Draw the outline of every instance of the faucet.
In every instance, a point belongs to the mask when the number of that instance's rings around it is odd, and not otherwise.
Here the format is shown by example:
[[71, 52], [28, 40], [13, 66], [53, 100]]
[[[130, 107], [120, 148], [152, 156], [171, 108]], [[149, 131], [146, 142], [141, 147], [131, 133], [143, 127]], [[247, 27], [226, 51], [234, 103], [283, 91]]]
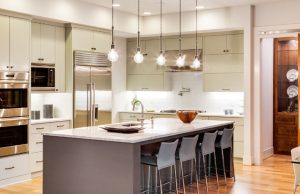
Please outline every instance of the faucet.
[[137, 103], [140, 103], [141, 107], [141, 118], [137, 120], [141, 122], [141, 126], [143, 127], [144, 126], [144, 122], [145, 118], [144, 117], [144, 107], [143, 103], [139, 100], [135, 100], [133, 104], [133, 110], [134, 110]]

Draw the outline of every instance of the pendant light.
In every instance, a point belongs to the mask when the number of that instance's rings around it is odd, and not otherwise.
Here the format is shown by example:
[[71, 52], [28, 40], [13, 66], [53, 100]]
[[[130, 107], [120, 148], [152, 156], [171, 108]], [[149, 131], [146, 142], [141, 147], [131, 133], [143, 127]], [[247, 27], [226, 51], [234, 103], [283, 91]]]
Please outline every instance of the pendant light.
[[144, 57], [142, 53], [141, 54], [140, 41], [140, 0], [138, 0], [138, 26], [137, 41], [137, 51], [134, 57], [134, 61], [138, 64], [142, 63], [144, 59]]
[[119, 56], [116, 50], [115, 51], [114, 38], [114, 0], [112, 0], [112, 40], [111, 49], [108, 54], [108, 60], [112, 62], [114, 62], [118, 61]]
[[198, 4], [197, 0], [196, 1], [196, 15], [195, 13], [196, 17], [196, 35], [195, 33], [196, 41], [196, 47], [195, 54], [195, 58], [192, 65], [191, 66], [192, 68], [197, 69], [201, 67], [201, 63], [199, 58], [198, 47], [198, 11], [197, 7], [198, 9]]
[[160, 54], [157, 58], [156, 61], [159, 66], [161, 66], [165, 65], [166, 61], [162, 47], [162, 37], [163, 39], [162, 34], [162, 0], [160, 0]]
[[179, 0], [179, 29], [180, 27], [179, 32], [179, 52], [178, 57], [176, 61], [176, 65], [179, 67], [183, 67], [185, 64], [185, 55], [182, 54], [181, 45], [182, 36], [181, 33], [181, 13], [182, 15], [181, 6], [181, 0]]

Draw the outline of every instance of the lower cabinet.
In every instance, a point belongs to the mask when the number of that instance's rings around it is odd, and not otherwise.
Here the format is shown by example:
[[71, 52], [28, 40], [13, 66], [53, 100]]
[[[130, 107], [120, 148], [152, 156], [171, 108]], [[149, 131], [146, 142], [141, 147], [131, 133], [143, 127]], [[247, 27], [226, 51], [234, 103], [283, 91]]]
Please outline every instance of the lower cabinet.
[[30, 167], [31, 173], [34, 173], [39, 172], [43, 170], [43, 137], [42, 133], [46, 131], [52, 131], [66, 129], [70, 128], [70, 121], [60, 121], [58, 122], [52, 122], [35, 124], [31, 124], [30, 128], [29, 143], [30, 163]]
[[29, 156], [28, 154], [23, 154], [19, 155], [6, 157], [0, 159], [0, 181], [7, 179], [8, 179], [25, 175], [30, 173]]

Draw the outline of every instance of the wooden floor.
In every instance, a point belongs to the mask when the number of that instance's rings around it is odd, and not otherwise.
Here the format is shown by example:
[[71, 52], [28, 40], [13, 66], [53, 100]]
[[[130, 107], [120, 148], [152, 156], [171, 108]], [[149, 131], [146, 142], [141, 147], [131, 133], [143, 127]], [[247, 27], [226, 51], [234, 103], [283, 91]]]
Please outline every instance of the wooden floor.
[[[292, 193], [293, 189], [293, 181], [294, 179], [292, 166], [290, 162], [290, 158], [291, 157], [287, 156], [276, 155], [266, 160], [265, 160], [262, 166], [243, 166], [241, 163], [237, 162], [235, 166], [236, 168], [236, 176], [237, 180], [234, 184], [230, 179], [227, 186], [224, 185], [224, 181], [222, 178], [220, 181], [220, 187], [218, 192], [214, 179], [210, 180], [209, 193], [214, 194], [226, 194], [224, 193], [233, 194], [279, 194]], [[26, 182], [10, 186], [0, 189], [0, 194], [42, 194], [42, 178], [36, 178], [31, 181]], [[195, 184], [194, 187], [186, 190], [188, 194], [196, 193]], [[205, 186], [201, 184], [201, 189], [200, 193], [205, 193]], [[300, 188], [299, 191], [300, 194]]]

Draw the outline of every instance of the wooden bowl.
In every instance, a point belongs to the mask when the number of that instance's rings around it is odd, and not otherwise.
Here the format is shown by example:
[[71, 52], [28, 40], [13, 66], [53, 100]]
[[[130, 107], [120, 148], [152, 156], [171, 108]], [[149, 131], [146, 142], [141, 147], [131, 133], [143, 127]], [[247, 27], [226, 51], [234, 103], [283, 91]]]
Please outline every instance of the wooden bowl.
[[179, 109], [176, 113], [176, 114], [180, 120], [184, 123], [190, 123], [195, 119], [198, 114], [198, 112], [196, 111], [180, 110]]

